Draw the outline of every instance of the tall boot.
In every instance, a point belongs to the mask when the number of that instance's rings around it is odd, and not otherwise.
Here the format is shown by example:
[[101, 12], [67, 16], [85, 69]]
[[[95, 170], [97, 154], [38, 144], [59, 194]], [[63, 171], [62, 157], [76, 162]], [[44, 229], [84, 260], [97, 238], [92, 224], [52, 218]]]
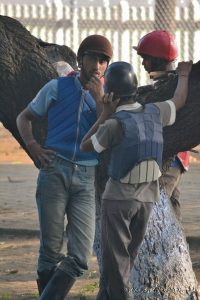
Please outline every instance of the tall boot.
[[46, 287], [42, 293], [40, 300], [64, 300], [65, 297], [68, 293], [73, 285], [75, 281], [76, 280], [63, 271], [59, 269], [57, 269], [52, 277], [48, 283]]
[[41, 272], [37, 272], [38, 274], [38, 279], [36, 280], [37, 282], [38, 289], [39, 295], [41, 295], [47, 284], [51, 278], [54, 273], [55, 269], [55, 267], [51, 270], [45, 270]]

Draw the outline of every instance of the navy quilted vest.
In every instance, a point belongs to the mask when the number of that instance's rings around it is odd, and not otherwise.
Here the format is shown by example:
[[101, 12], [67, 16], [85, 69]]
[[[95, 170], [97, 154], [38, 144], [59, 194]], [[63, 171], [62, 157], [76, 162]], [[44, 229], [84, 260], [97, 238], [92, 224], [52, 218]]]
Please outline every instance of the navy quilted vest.
[[50, 108], [48, 112], [48, 134], [45, 146], [54, 150], [59, 154], [70, 160], [75, 161], [92, 160], [97, 158], [97, 154], [95, 152], [85, 153], [80, 151], [80, 146], [81, 140], [95, 122], [96, 120], [96, 105], [94, 100], [88, 91], [83, 90], [77, 82], [77, 77], [60, 77], [58, 80], [58, 100]]
[[114, 118], [115, 118], [120, 122], [123, 129], [124, 136], [123, 137], [121, 143], [113, 147], [111, 151], [111, 156], [109, 168], [108, 172], [110, 177], [117, 180], [127, 175], [130, 170], [135, 166], [142, 161], [146, 160], [153, 159], [157, 162], [160, 167], [162, 166], [163, 140], [162, 129], [162, 125], [160, 121], [160, 113], [159, 109], [156, 105], [152, 104], [146, 104], [141, 112], [123, 111], [118, 112], [114, 114]]

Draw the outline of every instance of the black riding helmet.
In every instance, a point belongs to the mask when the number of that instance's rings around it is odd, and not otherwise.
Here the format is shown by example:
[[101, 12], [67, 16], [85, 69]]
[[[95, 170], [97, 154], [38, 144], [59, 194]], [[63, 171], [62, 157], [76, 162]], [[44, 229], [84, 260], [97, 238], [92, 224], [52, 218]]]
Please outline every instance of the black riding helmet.
[[135, 73], [131, 64], [128, 63], [123, 61], [118, 61], [120, 62], [115, 62], [109, 65], [104, 77], [105, 81], [104, 82], [104, 87], [105, 93], [108, 93], [113, 92], [114, 94], [114, 98], [119, 97], [121, 98], [126, 97], [134, 96], [136, 94], [137, 86], [137, 78]]

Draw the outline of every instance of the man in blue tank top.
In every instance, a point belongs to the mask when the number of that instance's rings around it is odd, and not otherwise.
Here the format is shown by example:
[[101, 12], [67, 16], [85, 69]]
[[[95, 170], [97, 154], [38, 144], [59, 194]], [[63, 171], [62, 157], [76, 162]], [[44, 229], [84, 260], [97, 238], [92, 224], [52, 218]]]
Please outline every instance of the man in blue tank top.
[[[85, 38], [79, 46], [77, 56], [80, 72], [75, 72], [72, 76], [53, 79], [44, 86], [30, 103], [20, 114], [17, 119], [17, 125], [20, 133], [35, 164], [40, 170], [38, 179], [36, 196], [40, 226], [40, 246], [38, 264], [38, 287], [41, 300], [61, 300], [65, 298], [76, 279], [83, 274], [88, 267], [88, 260], [92, 251], [95, 226], [94, 171], [98, 160], [96, 152], [86, 153], [80, 152], [80, 141], [95, 122], [102, 109], [102, 97], [104, 93], [101, 78], [103, 77], [113, 53], [111, 43], [102, 35], [92, 35]], [[47, 137], [44, 145], [40, 145], [33, 137], [31, 122], [46, 115], [48, 119], [48, 128]], [[61, 252], [64, 238], [64, 227], [65, 215], [67, 219], [67, 256]]]
[[178, 74], [178, 83], [173, 98], [164, 102], [150, 103], [143, 106], [135, 101], [135, 97], [137, 88], [137, 79], [135, 74], [131, 65], [125, 62], [117, 62], [110, 65], [105, 74], [105, 90], [106, 94], [103, 99], [104, 105], [103, 111], [97, 121], [85, 136], [81, 144], [81, 150], [88, 152], [96, 150], [99, 153], [107, 149], [111, 152], [108, 172], [109, 176], [102, 198], [102, 217], [101, 221], [102, 231], [101, 235], [102, 247], [102, 277], [103, 285], [107, 292], [96, 298], [100, 300], [133, 300], [132, 289], [129, 283], [129, 276], [139, 249], [145, 234], [147, 225], [152, 208], [154, 202], [158, 200], [160, 195], [159, 186], [159, 178], [161, 175], [163, 144], [162, 127], [174, 124], [176, 116], [176, 110], [180, 109], [185, 103], [187, 97], [188, 87], [188, 79], [192, 64], [192, 62], [184, 62], [180, 63], [177, 70]]

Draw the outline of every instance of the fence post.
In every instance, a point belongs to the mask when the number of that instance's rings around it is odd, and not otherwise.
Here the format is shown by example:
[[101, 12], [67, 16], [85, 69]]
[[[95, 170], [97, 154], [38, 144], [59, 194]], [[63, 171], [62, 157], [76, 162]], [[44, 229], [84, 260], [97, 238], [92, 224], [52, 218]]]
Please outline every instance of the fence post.
[[[175, 10], [176, 4], [176, 0], [164, 0], [166, 1], [160, 0], [156, 0], [155, 5], [155, 29], [157, 30], [161, 29], [171, 31], [169, 32], [174, 32], [176, 29]], [[164, 11], [164, 15], [163, 13]]]
[[192, 28], [193, 26], [193, 30], [188, 30], [189, 34], [189, 41], [188, 39], [189, 47], [189, 59], [194, 60], [194, 36], [195, 36], [194, 34], [195, 30], [198, 30], [198, 26], [197, 26], [194, 21], [194, 7], [191, 2], [189, 6], [189, 20], [192, 21], [192, 24], [195, 24], [195, 25], [195, 29], [193, 25]]
[[78, 44], [78, 15], [77, 0], [70, 0], [70, 14], [72, 18], [72, 23], [71, 21], [72, 26], [71, 31], [71, 46], [72, 50], [76, 52]]

